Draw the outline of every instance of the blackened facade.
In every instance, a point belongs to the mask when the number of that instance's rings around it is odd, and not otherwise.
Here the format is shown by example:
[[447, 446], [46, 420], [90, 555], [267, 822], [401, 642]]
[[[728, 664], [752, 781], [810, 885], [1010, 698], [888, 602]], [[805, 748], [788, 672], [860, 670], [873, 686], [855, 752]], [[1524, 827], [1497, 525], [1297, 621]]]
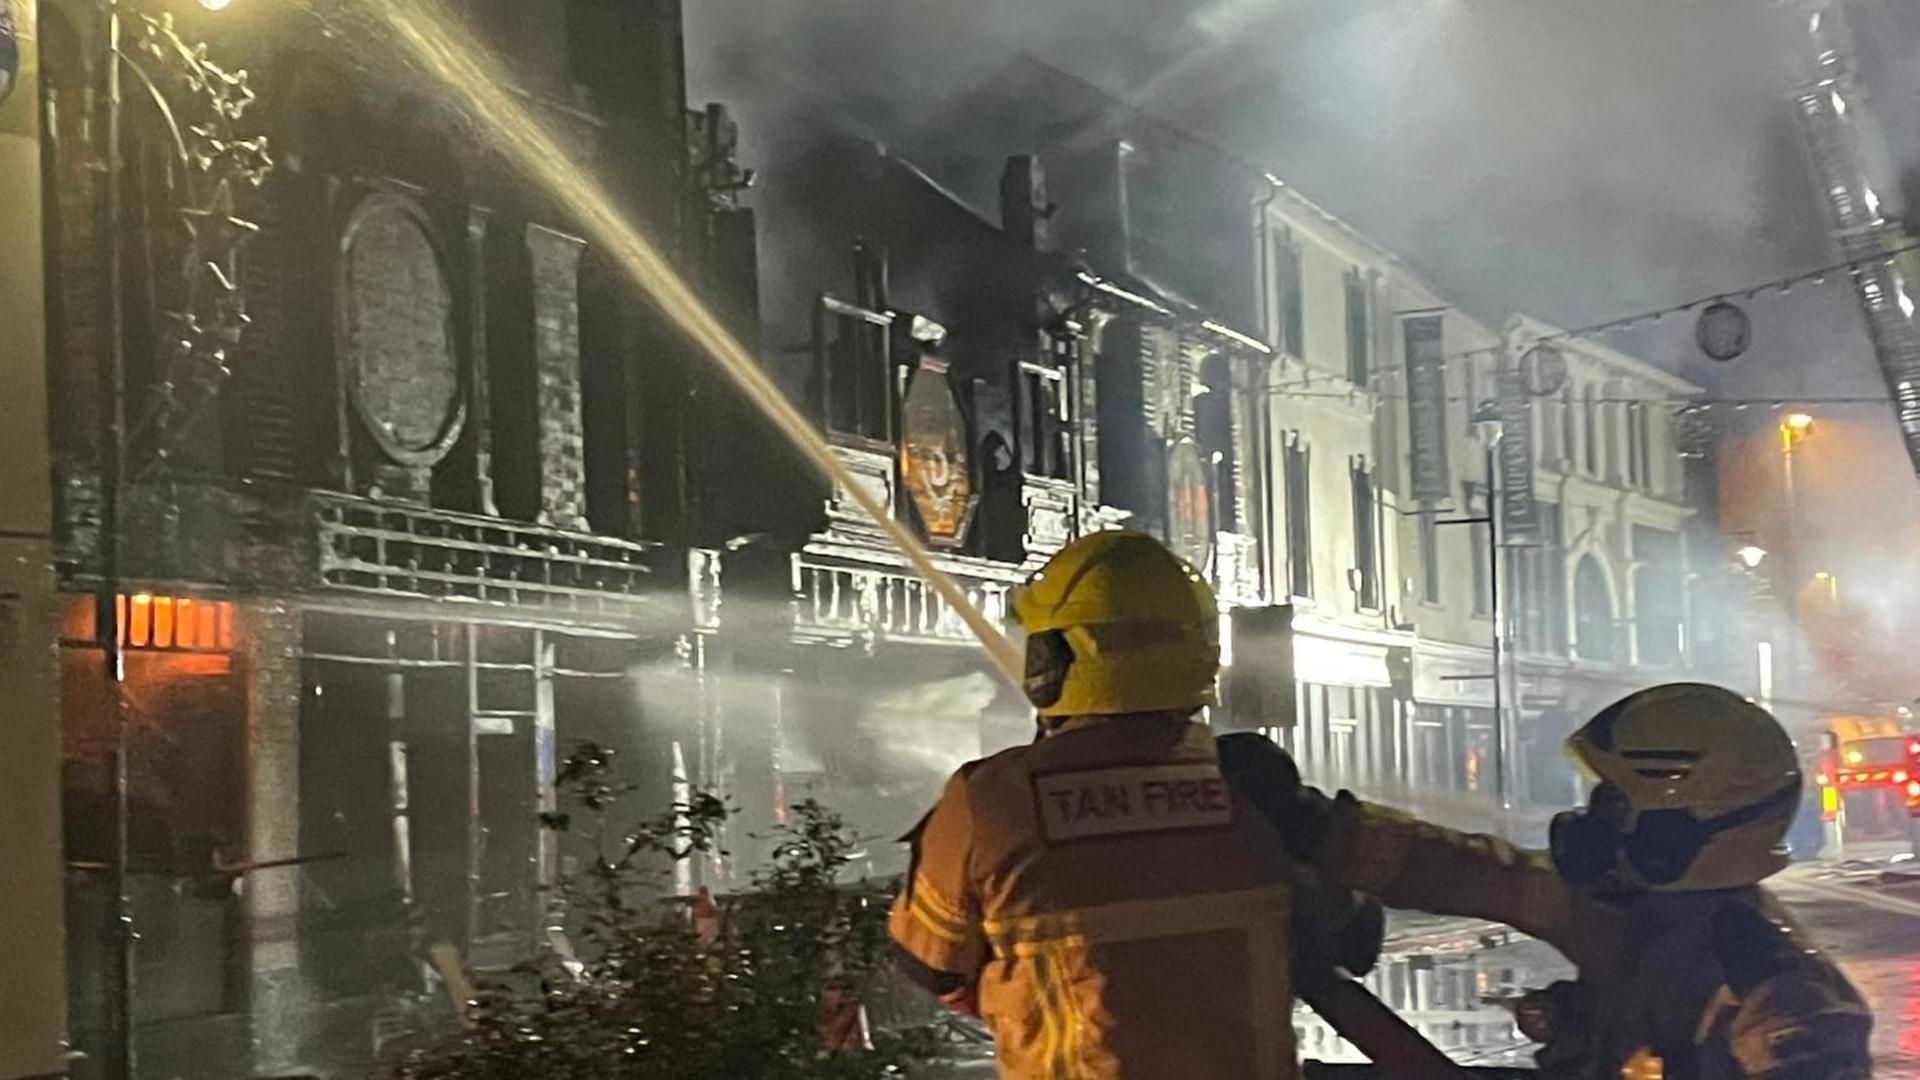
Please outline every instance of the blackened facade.
[[[542, 891], [567, 860], [534, 822], [551, 798], [557, 746], [588, 736], [622, 748], [662, 798], [702, 728], [667, 689], [698, 656], [684, 545], [704, 527], [693, 491], [712, 464], [685, 401], [703, 391], [700, 362], [583, 238], [567, 211], [493, 158], [485, 132], [441, 105], [444, 95], [352, 31], [320, 33], [307, 17], [222, 19], [183, 9], [176, 25], [128, 16], [120, 220], [107, 225], [100, 12], [94, 5], [47, 3], [44, 101], [56, 558], [67, 599], [62, 648], [73, 1035], [83, 1076], [98, 1068], [117, 983], [96, 929], [107, 923], [116, 707], [129, 715], [140, 1075], [362, 1070], [376, 1055], [453, 1017], [432, 958], [486, 971], [524, 956], [542, 922]], [[686, 109], [677, 4], [555, 0], [468, 6], [469, 24], [546, 126], [617, 191], [627, 212], [752, 339], [753, 238], [725, 111]], [[238, 170], [199, 158], [209, 109], [220, 119]], [[114, 262], [121, 282], [120, 375], [110, 363]], [[117, 692], [105, 675], [109, 635], [126, 658]], [[102, 528], [118, 519], [118, 560], [103, 562]], [[109, 433], [116, 410], [128, 418], [119, 456]]]

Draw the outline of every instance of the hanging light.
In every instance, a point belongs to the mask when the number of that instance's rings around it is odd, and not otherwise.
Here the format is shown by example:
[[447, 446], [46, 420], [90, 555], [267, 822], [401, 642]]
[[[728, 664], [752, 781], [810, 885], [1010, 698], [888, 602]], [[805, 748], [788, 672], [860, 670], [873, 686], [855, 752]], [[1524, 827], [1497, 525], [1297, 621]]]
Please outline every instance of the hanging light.
[[201, 7], [206, 10], [212, 12], [217, 12], [226, 9], [230, 4], [232, 0], [198, 0]]

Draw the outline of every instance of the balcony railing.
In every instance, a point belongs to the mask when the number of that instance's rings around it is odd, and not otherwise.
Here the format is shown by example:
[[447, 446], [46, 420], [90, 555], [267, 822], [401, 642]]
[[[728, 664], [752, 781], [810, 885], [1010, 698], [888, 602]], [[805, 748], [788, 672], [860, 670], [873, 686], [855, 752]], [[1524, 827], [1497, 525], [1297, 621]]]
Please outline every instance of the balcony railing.
[[319, 576], [326, 586], [371, 594], [535, 607], [578, 615], [621, 616], [643, 605], [650, 590], [665, 587], [651, 582], [656, 546], [485, 517], [383, 503], [347, 496], [315, 493], [311, 499], [317, 527]]

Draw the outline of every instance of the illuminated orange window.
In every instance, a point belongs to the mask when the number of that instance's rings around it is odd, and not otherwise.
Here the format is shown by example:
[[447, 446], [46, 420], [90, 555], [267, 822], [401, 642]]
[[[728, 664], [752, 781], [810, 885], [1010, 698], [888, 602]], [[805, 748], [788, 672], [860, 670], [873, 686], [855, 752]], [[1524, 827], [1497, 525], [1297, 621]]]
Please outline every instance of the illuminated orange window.
[[[118, 643], [122, 648], [203, 651], [224, 651], [233, 648], [233, 605], [227, 601], [140, 593], [115, 597], [115, 613]], [[63, 635], [71, 641], [97, 641], [93, 598], [82, 596], [68, 597]]]

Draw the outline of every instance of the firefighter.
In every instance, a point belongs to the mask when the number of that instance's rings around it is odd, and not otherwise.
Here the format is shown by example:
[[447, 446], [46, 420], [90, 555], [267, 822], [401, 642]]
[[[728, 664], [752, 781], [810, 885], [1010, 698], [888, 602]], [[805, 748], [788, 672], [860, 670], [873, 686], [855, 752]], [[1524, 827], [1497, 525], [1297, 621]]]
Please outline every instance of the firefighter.
[[1214, 701], [1219, 617], [1214, 595], [1199, 575], [1150, 536], [1113, 530], [1083, 537], [1063, 549], [1012, 598], [1014, 613], [1027, 632], [1025, 692], [1038, 712], [1040, 733], [1034, 742], [963, 766], [912, 834], [912, 870], [890, 914], [890, 931], [910, 974], [951, 1006], [983, 1017], [992, 1026], [1001, 1076], [1011, 1078], [1292, 1078], [1298, 1075], [1293, 1042], [1291, 939], [1337, 943], [1313, 960], [1364, 969], [1379, 951], [1379, 909], [1349, 896], [1330, 897], [1223, 776], [1213, 738], [1195, 714]]
[[1554, 817], [1549, 852], [1527, 852], [1494, 837], [1458, 833], [1358, 801], [1347, 791], [1332, 799], [1308, 787], [1262, 793], [1258, 802], [1279, 821], [1295, 852], [1336, 882], [1374, 894], [1390, 906], [1500, 921], [1552, 944], [1577, 964], [1578, 978], [1532, 998], [1522, 1013], [1546, 1044], [1538, 1059], [1545, 1075], [1593, 1080], [1652, 1077], [1710, 1080], [1851, 1080], [1869, 1075], [1870, 1013], [1838, 967], [1812, 947], [1760, 882], [1787, 865], [1784, 837], [1799, 803], [1802, 780], [1792, 742], [1770, 714], [1724, 688], [1677, 682], [1633, 693], [1602, 711], [1568, 739], [1568, 755], [1595, 784], [1587, 806]]

